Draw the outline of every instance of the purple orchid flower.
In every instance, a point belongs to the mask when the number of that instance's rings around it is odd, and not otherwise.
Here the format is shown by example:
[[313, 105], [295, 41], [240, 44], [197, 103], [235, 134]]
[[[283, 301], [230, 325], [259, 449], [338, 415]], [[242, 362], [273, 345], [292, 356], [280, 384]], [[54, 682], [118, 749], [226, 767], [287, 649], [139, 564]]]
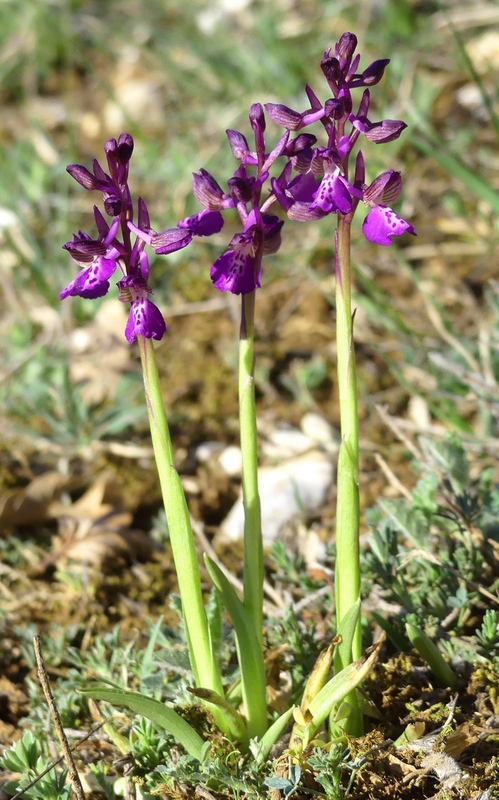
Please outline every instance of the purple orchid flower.
[[262, 254], [276, 252], [281, 244], [280, 232], [284, 222], [274, 215], [266, 214], [261, 214], [259, 209], [253, 209], [247, 216], [242, 233], [237, 233], [232, 239], [227, 250], [216, 260], [211, 269], [210, 274], [213, 284], [220, 291], [229, 291], [236, 295], [249, 293], [260, 286], [260, 281], [262, 262]]
[[[355, 34], [345, 33], [336, 44], [333, 54], [329, 48], [325, 53], [320, 66], [334, 96], [322, 103], [310, 87], [305, 88], [311, 106], [303, 113], [280, 104], [267, 104], [265, 108], [273, 121], [290, 131], [299, 131], [319, 120], [327, 132], [327, 145], [313, 148], [314, 141], [301, 148], [299, 153], [290, 155], [290, 163], [278, 179], [272, 179], [273, 194], [291, 220], [308, 221], [333, 213], [351, 220], [361, 199], [371, 209], [361, 229], [368, 240], [384, 246], [392, 244], [392, 237], [406, 232], [415, 235], [414, 227], [398, 216], [388, 204], [398, 198], [402, 183], [400, 174], [391, 169], [379, 176], [368, 187], [364, 182], [364, 161], [361, 150], [356, 154], [354, 183], [348, 179], [350, 155], [360, 135], [378, 145], [398, 138], [407, 125], [403, 121], [388, 119], [373, 123], [369, 118], [370, 94], [368, 87], [377, 84], [382, 77], [389, 60], [377, 60], [359, 73], [360, 54], [354, 57], [357, 41]], [[353, 112], [352, 90], [364, 88], [356, 113]], [[295, 141], [306, 134], [302, 133], [288, 143], [288, 150]], [[299, 174], [292, 178], [291, 170]]]
[[360, 199], [371, 209], [365, 219], [361, 229], [368, 240], [384, 247], [392, 243], [391, 237], [407, 232], [416, 236], [415, 228], [398, 215], [388, 204], [397, 200], [402, 187], [401, 173], [392, 170], [382, 173], [367, 188], [362, 179], [364, 169], [362, 155], [359, 150], [356, 163], [356, 179], [352, 186], [341, 175], [338, 167], [325, 167], [324, 176], [318, 187], [312, 172], [297, 176], [289, 182], [273, 180], [272, 185], [274, 195], [290, 219], [303, 222], [324, 217], [330, 213], [353, 214]]
[[[170, 251], [170, 247], [179, 239], [191, 241], [194, 236], [209, 236], [220, 231], [224, 223], [222, 212], [232, 209], [236, 209], [242, 224], [242, 230], [233, 236], [227, 249], [213, 264], [210, 274], [214, 286], [221, 291], [229, 291], [235, 294], [248, 294], [260, 286], [263, 254], [277, 252], [281, 242], [280, 232], [284, 222], [277, 217], [265, 212], [276, 199], [273, 194], [262, 200], [262, 190], [269, 178], [269, 171], [279, 157], [298, 158], [300, 152], [315, 143], [315, 137], [308, 134], [298, 136], [293, 147], [288, 149], [289, 131], [284, 133], [271, 151], [267, 153], [264, 135], [266, 124], [263, 109], [259, 103], [251, 107], [249, 116], [254, 135], [254, 149], [251, 149], [245, 136], [236, 130], [226, 130], [231, 150], [239, 165], [227, 183], [228, 191], [224, 191], [215, 178], [204, 168], [193, 174], [193, 193], [203, 209], [197, 213], [179, 221], [176, 229], [146, 235], [145, 239], [158, 254]], [[143, 236], [134, 226], [130, 226], [132, 230]]]
[[[60, 292], [60, 299], [75, 296], [92, 299], [104, 296], [110, 288], [110, 279], [118, 267], [123, 276], [118, 282], [119, 299], [130, 304], [130, 311], [125, 331], [126, 340], [131, 344], [138, 334], [147, 338], [161, 339], [167, 329], [162, 314], [150, 298], [152, 291], [148, 285], [149, 265], [145, 244], [151, 242], [149, 215], [144, 201], [138, 197], [138, 226], [133, 225], [133, 205], [128, 183], [129, 163], [133, 150], [133, 138], [124, 132], [118, 140], [110, 139], [105, 144], [108, 173], [104, 171], [97, 160], [93, 159], [93, 173], [81, 165], [69, 165], [67, 170], [85, 189], [102, 191], [104, 210], [113, 219], [109, 226], [99, 208], [94, 207], [94, 214], [98, 235], [96, 239], [81, 231], [73, 235], [72, 240], [63, 246], [81, 268], [75, 279]], [[192, 239], [191, 232], [174, 229], [175, 234], [161, 252], [172, 252], [186, 246]], [[137, 235], [132, 245], [131, 232]]]
[[94, 215], [99, 235], [95, 241], [87, 234], [81, 231], [73, 235], [72, 240], [63, 246], [82, 269], [71, 283], [61, 291], [59, 298], [63, 299], [69, 296], [79, 296], [83, 298], [97, 298], [106, 294], [109, 288], [109, 279], [115, 271], [120, 254], [120, 247], [115, 238], [119, 227], [119, 218], [115, 218], [111, 226], [107, 224], [98, 208], [94, 206]]

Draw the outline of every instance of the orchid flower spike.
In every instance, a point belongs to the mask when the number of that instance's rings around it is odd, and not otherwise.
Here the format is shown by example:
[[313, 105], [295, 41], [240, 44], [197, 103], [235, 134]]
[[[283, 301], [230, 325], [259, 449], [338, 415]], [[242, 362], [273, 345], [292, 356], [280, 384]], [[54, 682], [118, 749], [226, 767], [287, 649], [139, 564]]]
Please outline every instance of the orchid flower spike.
[[[63, 246], [81, 268], [76, 277], [60, 293], [61, 299], [71, 296], [94, 299], [106, 295], [110, 287], [110, 279], [118, 268], [123, 276], [117, 283], [119, 300], [130, 304], [130, 311], [125, 331], [126, 340], [131, 344], [138, 335], [154, 339], [161, 339], [166, 331], [165, 322], [160, 311], [150, 298], [153, 293], [148, 283], [149, 273], [149, 263], [145, 245], [151, 239], [149, 216], [145, 202], [139, 197], [137, 201], [138, 218], [136, 227], [133, 222], [134, 207], [128, 183], [129, 165], [134, 145], [132, 137], [124, 132], [117, 141], [113, 138], [107, 141], [105, 147], [108, 172], [94, 158], [92, 172], [82, 165], [74, 164], [66, 168], [70, 175], [85, 188], [102, 192], [103, 211], [113, 220], [109, 225], [98, 206], [94, 206], [94, 215], [97, 231], [96, 239], [81, 231], [73, 235], [72, 240]], [[170, 242], [167, 252], [172, 252], [186, 246], [192, 237], [175, 229], [179, 235]], [[131, 240], [131, 232], [136, 234], [135, 241]]]

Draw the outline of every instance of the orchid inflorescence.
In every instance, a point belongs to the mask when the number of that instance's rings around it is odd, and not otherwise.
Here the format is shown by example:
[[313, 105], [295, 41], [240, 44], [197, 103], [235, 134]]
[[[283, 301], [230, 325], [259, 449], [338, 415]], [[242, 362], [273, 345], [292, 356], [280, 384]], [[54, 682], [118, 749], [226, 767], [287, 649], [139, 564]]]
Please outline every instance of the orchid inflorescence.
[[[356, 154], [352, 180], [349, 176], [350, 157], [360, 135], [376, 144], [394, 141], [407, 125], [402, 121], [388, 119], [372, 123], [368, 118], [371, 87], [381, 81], [388, 59], [374, 61], [362, 73], [357, 72], [361, 55], [354, 56], [357, 40], [353, 33], [344, 33], [335, 45], [334, 54], [328, 48], [321, 62], [321, 67], [333, 96], [322, 102], [308, 84], [305, 90], [311, 107], [299, 113], [281, 104], [267, 103], [265, 107], [268, 117], [286, 130], [271, 150], [267, 151], [265, 136], [266, 124], [264, 110], [258, 102], [251, 106], [249, 117], [254, 136], [254, 148], [250, 149], [245, 135], [232, 129], [226, 132], [232, 153], [239, 165], [227, 182], [227, 192], [207, 170], [201, 169], [193, 177], [193, 193], [204, 209], [178, 222], [176, 227], [157, 232], [150, 228], [148, 210], [142, 198], [137, 201], [137, 223], [133, 218], [134, 210], [128, 183], [129, 164], [133, 149], [133, 139], [128, 133], [107, 141], [105, 149], [109, 173], [104, 171], [97, 160], [93, 160], [93, 174], [82, 165], [69, 165], [68, 171], [85, 189], [102, 191], [104, 210], [113, 220], [109, 225], [98, 208], [93, 207], [98, 234], [96, 239], [80, 231], [64, 246], [82, 269], [59, 296], [101, 297], [107, 293], [111, 276], [119, 266], [124, 276], [118, 281], [119, 299], [132, 304], [125, 334], [131, 344], [137, 334], [160, 340], [166, 331], [161, 313], [150, 299], [149, 263], [145, 245], [150, 245], [157, 254], [168, 254], [187, 246], [195, 236], [209, 236], [220, 231], [225, 223], [221, 211], [236, 209], [243, 229], [233, 236], [226, 250], [211, 267], [211, 279], [218, 290], [244, 295], [260, 287], [262, 256], [279, 250], [283, 220], [268, 211], [274, 205], [280, 206], [291, 220], [306, 222], [337, 213], [351, 220], [360, 201], [370, 209], [361, 227], [367, 240], [385, 246], [391, 244], [393, 236], [408, 232], [415, 235], [414, 228], [389, 207], [401, 193], [402, 181], [400, 173], [392, 169], [377, 176], [368, 186], [365, 182], [365, 164], [361, 149]], [[327, 139], [325, 145], [318, 145], [316, 136], [302, 130], [316, 122], [323, 124]], [[357, 110], [353, 111], [352, 92], [356, 89], [364, 89]], [[283, 165], [279, 175], [270, 175], [278, 160]]]

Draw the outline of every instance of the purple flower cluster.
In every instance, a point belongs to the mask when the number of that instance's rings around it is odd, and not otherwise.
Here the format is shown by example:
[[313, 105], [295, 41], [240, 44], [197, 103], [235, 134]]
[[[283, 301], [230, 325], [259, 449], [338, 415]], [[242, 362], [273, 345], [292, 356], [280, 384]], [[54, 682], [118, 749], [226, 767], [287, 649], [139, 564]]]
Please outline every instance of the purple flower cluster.
[[[94, 205], [94, 214], [97, 230], [96, 239], [81, 231], [73, 235], [72, 240], [63, 246], [81, 268], [74, 280], [62, 290], [59, 297], [78, 296], [85, 298], [96, 298], [104, 296], [108, 292], [110, 285], [109, 280], [119, 267], [123, 276], [117, 283], [120, 301], [131, 303], [125, 335], [130, 344], [138, 334], [148, 338], [161, 339], [166, 329], [162, 314], [150, 298], [152, 291], [148, 285], [149, 267], [144, 238], [136, 236], [132, 245], [130, 229], [133, 225], [133, 206], [128, 185], [129, 164], [133, 149], [133, 138], [124, 132], [118, 139], [109, 139], [105, 145], [108, 173], [104, 171], [97, 160], [93, 159], [93, 172], [80, 165], [69, 165], [66, 170], [78, 183], [88, 190], [96, 190], [102, 193], [104, 209], [113, 222], [108, 223], [98, 208]], [[138, 214], [138, 227], [142, 230], [149, 230], [149, 216], [145, 202], [140, 197], [137, 202]], [[170, 251], [184, 247], [180, 236], [176, 247], [172, 246]]]
[[[356, 154], [353, 180], [349, 181], [349, 162], [354, 147], [360, 135], [377, 144], [396, 140], [407, 125], [402, 121], [388, 119], [373, 123], [368, 117], [370, 102], [369, 88], [380, 81], [389, 60], [377, 60], [359, 74], [360, 55], [354, 56], [357, 40], [354, 34], [345, 32], [335, 46], [334, 55], [327, 49], [321, 66], [333, 96], [322, 103], [310, 87], [305, 88], [311, 107], [301, 113], [282, 105], [269, 103], [265, 106], [268, 116], [286, 131], [268, 154], [264, 136], [266, 122], [262, 106], [254, 103], [249, 114], [254, 134], [254, 149], [250, 149], [244, 134], [233, 130], [227, 131], [230, 146], [239, 166], [227, 182], [228, 192], [224, 192], [214, 177], [203, 168], [193, 176], [193, 190], [196, 198], [204, 208], [201, 212], [179, 222], [178, 227], [186, 232], [188, 242], [194, 235], [209, 235], [220, 230], [223, 224], [221, 211], [236, 207], [243, 229], [233, 237], [227, 249], [211, 267], [211, 278], [216, 288], [238, 294], [250, 293], [260, 286], [262, 254], [278, 250], [282, 220], [266, 211], [277, 202], [291, 220], [310, 221], [332, 214], [341, 215], [350, 222], [361, 200], [369, 210], [361, 229], [368, 240], [383, 246], [391, 245], [393, 236], [408, 232], [415, 235], [414, 227], [397, 215], [390, 206], [399, 196], [402, 185], [401, 173], [389, 169], [366, 186], [364, 159], [360, 149]], [[168, 252], [173, 230], [151, 236], [148, 240], [157, 253]], [[301, 129], [320, 121], [327, 134], [326, 146], [318, 146], [316, 136]], [[278, 177], [270, 177], [270, 169], [279, 158], [285, 162]], [[357, 110], [353, 111], [352, 90], [364, 88]], [[266, 195], [261, 190], [269, 183]]]
[[[215, 178], [203, 168], [193, 175], [193, 192], [203, 210], [178, 222], [176, 227], [156, 233], [151, 227], [145, 202], [139, 197], [137, 223], [133, 222], [133, 205], [128, 185], [129, 162], [133, 151], [133, 137], [125, 133], [105, 144], [108, 173], [94, 159], [92, 172], [79, 165], [69, 165], [68, 171], [85, 189], [102, 191], [104, 210], [113, 221], [109, 225], [100, 211], [93, 207], [98, 234], [96, 240], [81, 231], [64, 246], [82, 270], [61, 293], [61, 298], [73, 295], [89, 298], [101, 297], [108, 292], [110, 278], [118, 266], [123, 276], [118, 282], [119, 299], [132, 305], [125, 333], [130, 344], [138, 334], [159, 340], [166, 330], [163, 317], [150, 298], [152, 292], [148, 285], [149, 264], [144, 245], [150, 245], [157, 254], [167, 254], [185, 247], [197, 236], [209, 236], [220, 231], [224, 223], [223, 212], [233, 208], [239, 216], [242, 229], [233, 236], [226, 250], [211, 267], [211, 278], [216, 289], [237, 294], [248, 294], [260, 286], [263, 255], [279, 250], [284, 221], [268, 210], [274, 205], [280, 206], [290, 220], [312, 221], [334, 213], [349, 224], [361, 200], [369, 210], [361, 228], [368, 240], [384, 246], [391, 244], [393, 236], [408, 232], [415, 235], [414, 228], [390, 208], [401, 192], [402, 180], [399, 171], [388, 170], [366, 185], [364, 159], [361, 149], [356, 152], [352, 178], [349, 173], [352, 152], [360, 136], [376, 144], [396, 140], [406, 126], [403, 121], [388, 119], [373, 123], [369, 118], [370, 88], [381, 80], [388, 60], [377, 60], [359, 73], [360, 55], [354, 56], [358, 40], [353, 34], [345, 32], [332, 50], [325, 51], [321, 66], [332, 95], [323, 103], [308, 85], [306, 91], [310, 107], [301, 113], [281, 104], [266, 103], [267, 115], [285, 131], [271, 150], [266, 147], [266, 121], [263, 107], [258, 103], [251, 106], [249, 117], [255, 142], [251, 149], [243, 133], [233, 130], [226, 131], [232, 153], [238, 164], [224, 191]], [[319, 121], [326, 132], [326, 144], [318, 145], [316, 136], [302, 130]], [[352, 93], [356, 89], [363, 89], [359, 104], [354, 112]]]
[[[320, 218], [332, 213], [351, 218], [360, 200], [370, 209], [361, 229], [368, 240], [383, 246], [391, 244], [392, 236], [408, 232], [415, 235], [414, 228], [395, 213], [389, 205], [397, 199], [403, 185], [400, 172], [389, 170], [376, 177], [368, 187], [365, 183], [365, 169], [362, 151], [356, 153], [353, 181], [349, 181], [349, 162], [354, 147], [360, 135], [377, 145], [396, 140], [407, 126], [403, 121], [386, 119], [379, 122], [371, 122], [368, 117], [370, 102], [370, 87], [380, 82], [389, 59], [373, 61], [363, 72], [358, 72], [360, 55], [354, 56], [358, 40], [353, 33], [345, 33], [335, 45], [334, 54], [328, 48], [320, 64], [332, 95], [323, 104], [308, 84], [305, 89], [311, 107], [301, 113], [283, 105], [270, 103], [265, 106], [267, 113], [273, 121], [290, 131], [300, 131], [313, 123], [320, 121], [327, 135], [326, 146], [315, 146], [316, 140], [290, 159], [281, 178], [272, 180], [272, 191], [290, 219], [301, 221]], [[355, 114], [352, 98], [352, 90], [364, 88]]]
[[[275, 200], [274, 196], [262, 201], [262, 188], [269, 179], [269, 171], [278, 158], [286, 154], [289, 132], [283, 135], [270, 153], [266, 152], [265, 131], [265, 119], [262, 106], [255, 103], [250, 110], [250, 121], [254, 134], [254, 150], [250, 148], [243, 134], [234, 130], [226, 131], [233, 156], [240, 164], [227, 182], [228, 191], [224, 192], [213, 176], [203, 169], [193, 175], [193, 191], [196, 198], [204, 208], [201, 212], [180, 221], [177, 226], [191, 235], [206, 235], [220, 230], [223, 224], [222, 211], [233, 208], [237, 211], [243, 229], [233, 236], [226, 251], [214, 262], [210, 273], [214, 286], [221, 291], [227, 290], [235, 294], [247, 294], [259, 287], [263, 254], [277, 252], [281, 242], [280, 232], [284, 222], [274, 215], [265, 211]], [[153, 237], [151, 243], [157, 253], [162, 252], [163, 240], [170, 232], [164, 232]]]

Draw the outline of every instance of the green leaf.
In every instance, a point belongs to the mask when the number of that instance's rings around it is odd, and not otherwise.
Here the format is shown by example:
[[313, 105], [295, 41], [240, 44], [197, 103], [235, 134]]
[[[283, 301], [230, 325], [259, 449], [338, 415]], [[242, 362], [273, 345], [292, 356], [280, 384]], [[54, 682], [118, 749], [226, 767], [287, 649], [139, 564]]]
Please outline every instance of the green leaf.
[[435, 676], [441, 685], [449, 688], [455, 692], [458, 688], [458, 682], [455, 674], [435, 644], [422, 629], [411, 623], [407, 622], [405, 627], [408, 637], [415, 648], [430, 667]]
[[248, 746], [248, 736], [244, 720], [234, 707], [228, 702], [226, 698], [222, 697], [217, 693], [208, 689], [190, 687], [189, 691], [195, 696], [210, 703], [215, 705], [221, 709], [228, 722], [232, 736], [241, 743], [242, 749], [246, 750]]
[[140, 688], [143, 689], [143, 683], [144, 679], [150, 676], [153, 668], [153, 656], [155, 647], [160, 633], [163, 618], [161, 615], [151, 630], [149, 640], [145, 651], [141, 661], [140, 670]]
[[177, 712], [158, 701], [144, 696], [138, 693], [124, 690], [111, 689], [106, 687], [94, 687], [86, 689], [80, 689], [80, 693], [93, 699], [105, 701], [117, 706], [129, 708], [130, 710], [147, 718], [156, 726], [174, 736], [183, 747], [189, 755], [201, 761], [202, 750], [204, 743], [199, 735]]
[[384, 637], [378, 643], [370, 648], [360, 659], [344, 668], [327, 683], [310, 704], [309, 710], [313, 717], [312, 723], [307, 728], [308, 742], [330, 713], [333, 706], [338, 706], [367, 676], [377, 661]]
[[281, 737], [293, 715], [294, 707], [291, 707], [278, 718], [270, 727], [264, 735], [251, 749], [254, 757], [255, 763], [257, 767], [263, 765], [269, 754], [271, 749]]
[[351, 662], [352, 656], [352, 645], [359, 617], [361, 605], [360, 597], [350, 608], [346, 613], [337, 629], [337, 635], [341, 636], [341, 641], [337, 646], [336, 651], [338, 654], [340, 664], [347, 664]]
[[443, 441], [435, 441], [422, 436], [420, 441], [429, 462], [450, 480], [453, 490], [458, 494], [462, 494], [468, 489], [470, 484], [468, 459], [459, 437], [454, 434], [448, 434]]
[[407, 652], [409, 648], [407, 641], [402, 632], [392, 623], [381, 614], [375, 611], [371, 611], [371, 616], [380, 626], [385, 632], [392, 643], [399, 652]]
[[254, 627], [246, 609], [225, 575], [215, 562], [205, 555], [205, 564], [211, 579], [222, 596], [222, 601], [231, 618], [235, 631], [238, 660], [240, 668], [243, 699], [249, 737], [263, 736], [267, 728], [266, 691], [266, 676], [262, 650], [257, 637]]
[[417, 548], [424, 548], [426, 542], [428, 537], [428, 522], [424, 513], [421, 509], [410, 506], [403, 500], [392, 500], [380, 499], [377, 504], [386, 514], [392, 524], [393, 527], [409, 539]]

